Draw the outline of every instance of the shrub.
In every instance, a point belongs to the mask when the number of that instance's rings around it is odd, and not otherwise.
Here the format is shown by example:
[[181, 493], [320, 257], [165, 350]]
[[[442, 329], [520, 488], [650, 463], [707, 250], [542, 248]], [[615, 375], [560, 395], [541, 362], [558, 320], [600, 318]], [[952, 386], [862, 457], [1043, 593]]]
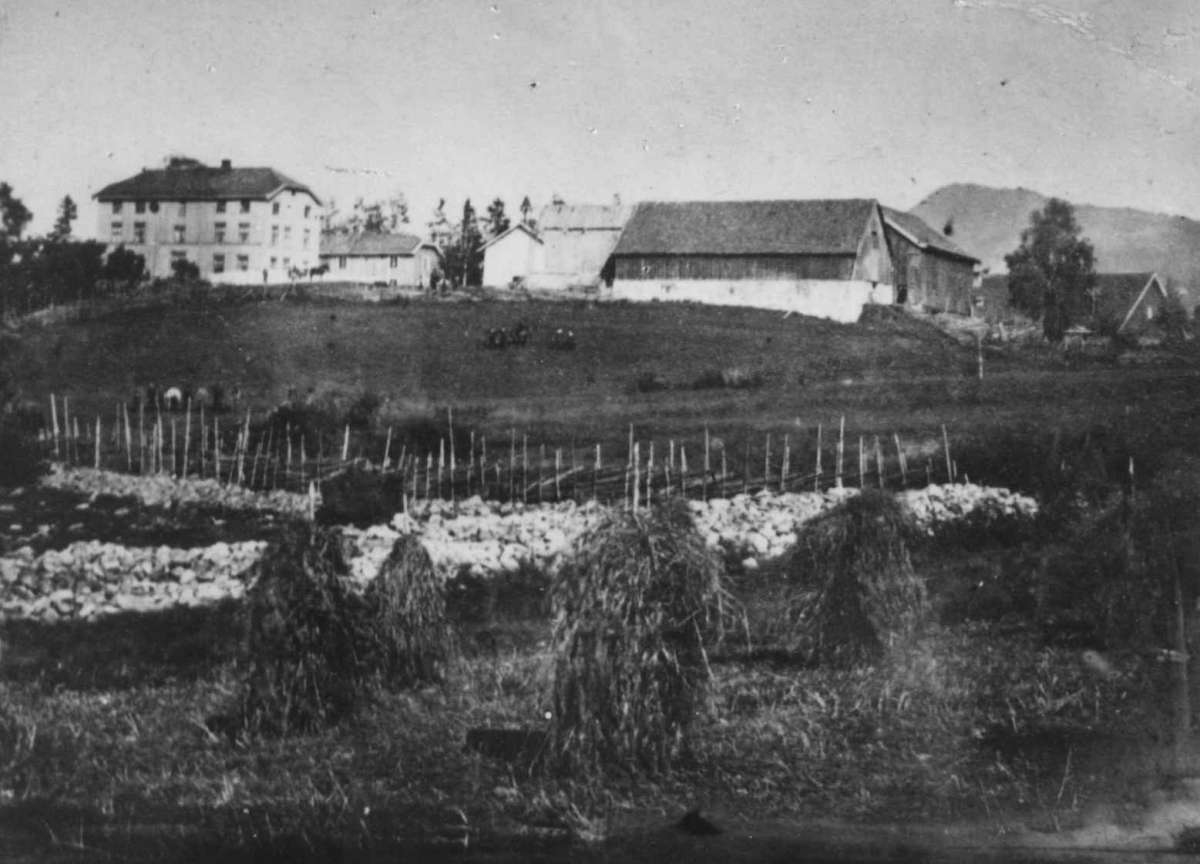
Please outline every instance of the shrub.
[[893, 496], [868, 489], [826, 514], [797, 528], [798, 542], [786, 565], [792, 591], [784, 612], [792, 649], [808, 662], [816, 664], [852, 665], [875, 658], [894, 642], [906, 642], [926, 620], [929, 608], [924, 582], [914, 573], [908, 549], [910, 540], [915, 536], [908, 518]]
[[36, 481], [46, 468], [40, 448], [33, 434], [19, 428], [17, 423], [6, 422], [4, 418], [0, 418], [0, 487], [7, 486], [12, 487], [28, 485]]
[[403, 476], [398, 473], [387, 473], [354, 463], [320, 484], [322, 504], [316, 514], [317, 521], [324, 525], [352, 524], [361, 527], [390, 522], [393, 516], [404, 509], [404, 495]]
[[645, 371], [638, 376], [635, 382], [635, 388], [637, 392], [642, 393], [658, 392], [669, 388], [668, 382], [663, 381], [654, 371]]
[[755, 389], [761, 387], [765, 382], [765, 376], [760, 371], [750, 371], [737, 367], [729, 367], [722, 369], [708, 369], [704, 371], [694, 381], [692, 385], [693, 389], [714, 389], [718, 388], [739, 389]]
[[453, 654], [455, 645], [447, 624], [444, 583], [436, 572], [428, 553], [415, 536], [403, 536], [397, 540], [377, 576], [366, 589], [363, 599], [365, 645], [363, 653], [385, 684], [404, 687], [415, 683], [442, 681], [446, 664]]
[[551, 761], [566, 770], [594, 770], [606, 765], [636, 766], [651, 772], [665, 770], [684, 750], [688, 728], [711, 680], [705, 646], [722, 638], [731, 600], [722, 584], [722, 566], [695, 529], [685, 503], [671, 502], [646, 513], [616, 513], [579, 539], [574, 560], [560, 571], [550, 589], [555, 621], [552, 639], [555, 656], [552, 723], [549, 736]]
[[339, 532], [303, 525], [290, 527], [259, 563], [256, 582], [247, 594], [245, 608], [244, 669], [240, 711], [245, 730], [278, 734], [317, 729], [350, 713], [369, 687], [370, 672], [360, 655], [362, 640], [361, 600], [353, 596]]

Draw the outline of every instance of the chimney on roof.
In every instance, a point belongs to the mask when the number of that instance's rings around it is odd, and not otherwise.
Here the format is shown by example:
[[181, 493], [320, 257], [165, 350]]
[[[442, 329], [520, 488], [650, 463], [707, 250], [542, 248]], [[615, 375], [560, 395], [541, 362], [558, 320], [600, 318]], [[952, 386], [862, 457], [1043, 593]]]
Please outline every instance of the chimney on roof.
[[226, 158], [221, 160], [221, 170], [231, 170], [232, 164], [231, 159]]

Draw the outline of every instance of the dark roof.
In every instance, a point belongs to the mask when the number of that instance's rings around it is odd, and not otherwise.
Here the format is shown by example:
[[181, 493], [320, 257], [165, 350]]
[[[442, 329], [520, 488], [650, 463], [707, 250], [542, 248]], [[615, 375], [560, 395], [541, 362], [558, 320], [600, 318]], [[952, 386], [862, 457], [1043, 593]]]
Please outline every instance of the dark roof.
[[1155, 279], [1160, 291], [1165, 292], [1165, 288], [1153, 272], [1140, 272], [1138, 273], [1097, 273], [1094, 288], [1096, 292], [1096, 311], [1098, 319], [1102, 320], [1106, 318], [1114, 320], [1122, 326], [1133, 308], [1149, 285], [1151, 279]]
[[551, 203], [541, 210], [538, 221], [539, 230], [619, 230], [624, 226], [629, 215], [629, 207], [619, 204], [608, 205]]
[[284, 190], [294, 190], [307, 193], [319, 204], [320, 200], [307, 185], [298, 182], [270, 167], [213, 167], [188, 159], [172, 159], [168, 167], [160, 169], [145, 169], [136, 176], [106, 186], [94, 195], [100, 201], [119, 200], [163, 200], [182, 201], [187, 200], [242, 199], [265, 200]]
[[425, 245], [419, 237], [406, 234], [389, 234], [370, 232], [364, 232], [357, 234], [322, 234], [319, 253], [322, 256], [406, 256], [414, 254], [420, 246]]
[[613, 254], [754, 254], [855, 255], [876, 201], [868, 199], [840, 200], [817, 200], [652, 202], [638, 203]]
[[918, 216], [884, 206], [882, 207], [885, 223], [906, 235], [922, 249], [933, 251], [975, 262], [981, 260], [966, 252], [945, 235], [935, 230]]

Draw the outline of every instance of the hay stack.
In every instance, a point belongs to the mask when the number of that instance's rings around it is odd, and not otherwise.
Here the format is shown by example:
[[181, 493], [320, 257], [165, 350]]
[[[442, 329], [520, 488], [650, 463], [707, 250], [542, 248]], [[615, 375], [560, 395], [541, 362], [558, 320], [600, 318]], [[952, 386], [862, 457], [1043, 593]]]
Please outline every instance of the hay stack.
[[877, 658], [886, 646], [908, 639], [926, 619], [929, 607], [924, 583], [914, 572], [908, 551], [908, 542], [914, 535], [909, 520], [892, 495], [866, 490], [830, 512], [797, 528], [798, 542], [786, 566], [792, 593], [786, 606], [786, 626], [792, 649], [809, 662], [833, 665], [851, 665]]
[[278, 734], [312, 730], [333, 722], [352, 710], [362, 691], [363, 667], [359, 657], [361, 604], [353, 595], [339, 532], [303, 524], [292, 528], [261, 559], [257, 581], [246, 595], [243, 686], [240, 709], [244, 727], [251, 731]]
[[649, 513], [615, 513], [579, 539], [573, 561], [558, 574], [550, 589], [554, 616], [553, 647], [556, 654], [549, 753], [551, 761], [564, 770], [594, 770], [603, 765], [639, 767], [652, 772], [665, 770], [686, 745], [686, 733], [711, 679], [704, 647], [721, 639], [729, 607], [721, 563], [703, 542], [684, 503], [674, 502]]
[[365, 640], [364, 651], [386, 684], [403, 687], [418, 683], [442, 680], [446, 664], [454, 652], [455, 644], [447, 623], [444, 584], [437, 574], [427, 551], [415, 536], [403, 536], [397, 540], [375, 579], [369, 585], [363, 598], [365, 621], [363, 632]]

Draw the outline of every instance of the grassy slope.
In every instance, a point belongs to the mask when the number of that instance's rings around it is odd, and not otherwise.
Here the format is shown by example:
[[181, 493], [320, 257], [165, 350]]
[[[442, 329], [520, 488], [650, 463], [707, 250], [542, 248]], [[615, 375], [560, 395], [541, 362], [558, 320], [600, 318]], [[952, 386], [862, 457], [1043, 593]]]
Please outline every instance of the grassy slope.
[[[289, 389], [352, 392], [371, 389], [387, 399], [385, 422], [434, 417], [443, 423], [446, 407], [453, 406], [459, 426], [504, 439], [511, 428], [551, 445], [604, 443], [607, 453], [623, 454], [629, 424], [636, 424], [639, 438], [679, 438], [697, 448], [705, 425], [728, 442], [731, 457], [762, 446], [764, 431], [779, 437], [791, 433], [794, 459], [804, 458], [818, 422], [829, 432], [845, 414], [849, 436], [900, 433], [906, 441], [923, 440], [932, 448], [944, 423], [957, 443], [1021, 425], [1068, 432], [1151, 421], [1189, 438], [1199, 384], [1191, 369], [1114, 370], [1100, 367], [1068, 372], [1058, 362], [989, 354], [986, 381], [974, 380], [975, 354], [922, 322], [907, 319], [850, 325], [756, 310], [685, 306], [483, 301], [379, 306], [283, 302], [125, 312], [94, 321], [30, 330], [3, 361], [26, 397], [46, 404], [47, 393], [69, 394], [76, 411], [111, 413], [141, 383], [240, 386], [253, 410], [263, 411], [282, 400]], [[734, 368], [762, 373], [766, 382], [757, 390], [692, 389], [690, 384], [706, 371]], [[535, 330], [531, 347], [487, 351], [479, 346], [488, 327], [513, 325], [521, 319]], [[569, 327], [578, 335], [578, 350], [557, 353], [546, 346], [551, 329]], [[650, 372], [670, 388], [639, 394], [634, 382]]]

